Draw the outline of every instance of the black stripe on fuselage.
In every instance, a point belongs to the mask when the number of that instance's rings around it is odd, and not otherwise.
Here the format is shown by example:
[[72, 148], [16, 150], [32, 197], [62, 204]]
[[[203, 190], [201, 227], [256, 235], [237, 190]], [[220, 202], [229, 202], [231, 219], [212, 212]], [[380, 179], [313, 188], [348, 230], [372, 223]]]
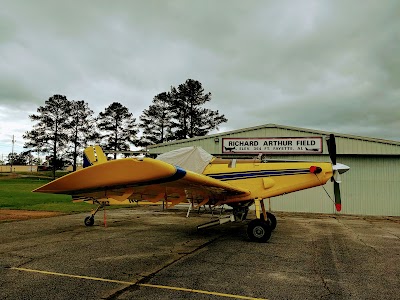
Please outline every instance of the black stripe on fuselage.
[[207, 174], [207, 176], [223, 181], [228, 180], [233, 180], [246, 179], [264, 177], [280, 176], [295, 175], [304, 174], [308, 174], [310, 173], [309, 169], [283, 169], [281, 170], [265, 170], [253, 171], [235, 172], [225, 173], [211, 174]]

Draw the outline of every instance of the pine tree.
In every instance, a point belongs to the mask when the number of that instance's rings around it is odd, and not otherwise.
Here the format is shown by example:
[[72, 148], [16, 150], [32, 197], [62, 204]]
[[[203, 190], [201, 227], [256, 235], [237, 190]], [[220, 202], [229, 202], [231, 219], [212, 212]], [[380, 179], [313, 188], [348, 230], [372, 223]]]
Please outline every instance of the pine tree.
[[220, 115], [218, 111], [215, 111], [202, 107], [205, 103], [211, 101], [211, 93], [204, 93], [204, 89], [199, 81], [189, 79], [184, 83], [179, 85], [177, 89], [173, 87], [171, 89], [171, 103], [170, 108], [173, 116], [172, 127], [174, 131], [173, 136], [175, 140], [190, 138], [198, 136], [203, 136], [207, 134], [212, 130], [217, 128], [221, 123], [228, 122], [224, 115]]
[[170, 93], [164, 92], [157, 95], [153, 98], [153, 104], [149, 106], [149, 108], [144, 110], [140, 118], [141, 123], [138, 125], [143, 129], [143, 133], [141, 139], [139, 143], [140, 146], [146, 146], [165, 142], [170, 139], [172, 134], [171, 129], [171, 121], [170, 102], [171, 100]]
[[114, 159], [116, 159], [117, 151], [129, 150], [131, 145], [136, 145], [137, 141], [137, 136], [138, 130], [135, 122], [136, 120], [126, 107], [116, 101], [111, 104], [104, 111], [99, 113], [98, 120], [98, 128], [105, 133], [101, 135], [101, 138], [104, 142], [104, 149], [114, 151]]
[[69, 155], [72, 157], [73, 165], [73, 171], [75, 171], [77, 163], [77, 158], [89, 142], [98, 140], [100, 136], [97, 130], [95, 122], [95, 118], [93, 116], [93, 112], [85, 101], [80, 100], [78, 101], [71, 101], [71, 106], [70, 117], [68, 125], [69, 133], [70, 138], [69, 139], [72, 146], [72, 151], [69, 151]]
[[[32, 150], [51, 153], [52, 161], [57, 161], [57, 158], [68, 143], [68, 136], [67, 132], [68, 126], [68, 117], [70, 113], [70, 102], [65, 96], [56, 94], [51, 97], [45, 102], [45, 106], [40, 106], [37, 110], [38, 114], [33, 114], [28, 117], [36, 123], [31, 131], [26, 132], [23, 138], [28, 140], [24, 145], [25, 148], [31, 148]], [[56, 165], [53, 163], [53, 178], [55, 178]]]

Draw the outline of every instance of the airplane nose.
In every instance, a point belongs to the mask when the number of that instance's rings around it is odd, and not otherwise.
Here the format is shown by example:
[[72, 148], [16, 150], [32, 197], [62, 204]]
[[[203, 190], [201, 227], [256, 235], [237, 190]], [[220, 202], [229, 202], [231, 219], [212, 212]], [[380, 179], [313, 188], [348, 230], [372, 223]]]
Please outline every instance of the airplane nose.
[[333, 165], [333, 169], [334, 171], [338, 171], [340, 173], [338, 174], [342, 174], [348, 171], [351, 168], [348, 166], [340, 163], [336, 163], [338, 164]]

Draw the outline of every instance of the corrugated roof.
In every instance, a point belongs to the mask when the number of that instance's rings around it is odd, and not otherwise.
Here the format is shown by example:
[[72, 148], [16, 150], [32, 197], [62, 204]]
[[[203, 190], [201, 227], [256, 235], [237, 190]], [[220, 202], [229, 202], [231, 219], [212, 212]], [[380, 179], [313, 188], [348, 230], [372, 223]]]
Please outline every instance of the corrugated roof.
[[178, 144], [184, 142], [188, 142], [201, 140], [213, 138], [233, 134], [252, 131], [265, 128], [275, 128], [314, 134], [323, 135], [328, 135], [332, 133], [337, 137], [339, 137], [356, 140], [363, 141], [400, 146], [400, 141], [387, 140], [383, 139], [360, 136], [332, 132], [320, 130], [310, 129], [305, 128], [282, 125], [274, 124], [266, 124], [263, 125], [245, 128], [214, 134], [198, 137], [191, 138], [183, 140], [174, 141], [148, 146], [149, 149], [164, 146]]

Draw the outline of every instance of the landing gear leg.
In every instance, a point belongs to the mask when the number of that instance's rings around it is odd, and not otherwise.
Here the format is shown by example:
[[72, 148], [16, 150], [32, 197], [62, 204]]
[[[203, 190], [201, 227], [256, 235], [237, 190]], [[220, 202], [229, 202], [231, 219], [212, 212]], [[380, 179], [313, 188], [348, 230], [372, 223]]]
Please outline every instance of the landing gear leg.
[[93, 211], [92, 211], [91, 215], [86, 217], [84, 220], [84, 224], [87, 226], [93, 226], [94, 224], [94, 218], [95, 214], [99, 211], [99, 209], [103, 208], [105, 206], [104, 202], [99, 202], [97, 201], [95, 202], [99, 204], [98, 207]]
[[[267, 212], [266, 211], [267, 217], [267, 219], [270, 225], [272, 231], [273, 230], [275, 229], [277, 225], [277, 221], [275, 215], [271, 214], [273, 213]], [[261, 213], [261, 219], [264, 220], [266, 219], [264, 217]]]
[[252, 220], [248, 225], [247, 234], [250, 239], [255, 242], [267, 242], [271, 236], [272, 231], [271, 222], [269, 221], [267, 213], [266, 214], [264, 203], [258, 199], [255, 199], [256, 219]]
[[276, 217], [271, 213], [266, 211], [265, 207], [264, 202], [265, 201], [261, 200], [261, 206], [262, 210], [260, 213], [260, 219], [264, 220], [267, 219], [270, 225], [271, 229], [272, 230], [274, 230], [276, 228], [277, 222]]
[[233, 207], [233, 214], [235, 218], [235, 221], [242, 221], [246, 220], [249, 209], [247, 206], [236, 206], [238, 207]]

